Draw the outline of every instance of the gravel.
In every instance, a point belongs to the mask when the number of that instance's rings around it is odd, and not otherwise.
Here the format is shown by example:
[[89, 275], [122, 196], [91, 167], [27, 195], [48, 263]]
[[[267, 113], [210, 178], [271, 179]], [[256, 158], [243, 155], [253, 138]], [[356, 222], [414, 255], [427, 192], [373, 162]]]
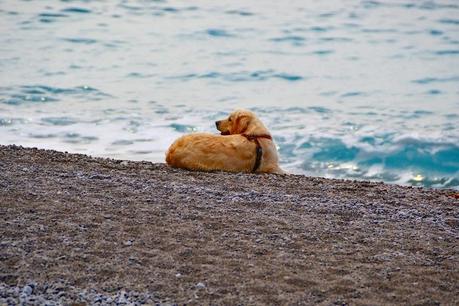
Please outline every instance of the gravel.
[[159, 298], [147, 292], [141, 293], [133, 291], [127, 291], [123, 290], [115, 292], [111, 294], [104, 294], [98, 293], [96, 289], [86, 289], [76, 288], [64, 282], [54, 281], [53, 283], [45, 282], [41, 285], [35, 285], [32, 292], [30, 284], [23, 287], [3, 284], [0, 284], [0, 305], [16, 305], [20, 304], [27, 305], [67, 305], [71, 304], [76, 305], [92, 305], [96, 304], [103, 305], [129, 305], [160, 304]]
[[95, 158], [83, 155], [14, 146], [0, 146], [0, 305], [84, 305], [201, 304], [224, 305], [297, 305], [312, 304], [335, 305], [351, 304], [362, 305], [457, 305], [459, 300], [458, 278], [459, 201], [456, 191], [407, 187], [380, 183], [325, 179], [294, 175], [236, 174], [217, 172], [193, 172], [170, 168], [163, 164]]

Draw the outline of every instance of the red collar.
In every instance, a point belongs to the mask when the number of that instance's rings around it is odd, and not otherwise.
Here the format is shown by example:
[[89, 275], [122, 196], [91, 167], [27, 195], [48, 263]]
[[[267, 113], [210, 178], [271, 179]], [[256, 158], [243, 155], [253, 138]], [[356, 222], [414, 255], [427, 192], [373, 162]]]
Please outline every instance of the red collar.
[[254, 135], [240, 134], [245, 137], [249, 140], [251, 141], [255, 140], [259, 138], [263, 138], [267, 139], [272, 140], [272, 139], [271, 135], [268, 134]]

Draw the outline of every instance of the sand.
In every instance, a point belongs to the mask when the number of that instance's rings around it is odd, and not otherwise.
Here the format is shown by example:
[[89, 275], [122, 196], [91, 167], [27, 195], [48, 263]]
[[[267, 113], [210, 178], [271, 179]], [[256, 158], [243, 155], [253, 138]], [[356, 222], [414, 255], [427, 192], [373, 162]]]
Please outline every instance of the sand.
[[57, 304], [124, 304], [253, 305], [385, 305], [457, 305], [459, 301], [459, 201], [452, 190], [437, 190], [389, 185], [383, 183], [325, 179], [294, 175], [236, 174], [218, 172], [194, 172], [170, 168], [164, 164], [95, 158], [83, 155], [11, 146], [0, 146], [0, 303]]

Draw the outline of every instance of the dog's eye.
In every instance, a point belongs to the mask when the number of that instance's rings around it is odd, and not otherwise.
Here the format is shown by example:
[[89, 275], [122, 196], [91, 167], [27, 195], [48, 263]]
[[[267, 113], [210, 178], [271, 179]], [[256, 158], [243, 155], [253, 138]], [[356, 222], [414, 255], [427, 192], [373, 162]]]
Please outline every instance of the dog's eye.
[[230, 123], [232, 121], [231, 117], [229, 117], [228, 120]]

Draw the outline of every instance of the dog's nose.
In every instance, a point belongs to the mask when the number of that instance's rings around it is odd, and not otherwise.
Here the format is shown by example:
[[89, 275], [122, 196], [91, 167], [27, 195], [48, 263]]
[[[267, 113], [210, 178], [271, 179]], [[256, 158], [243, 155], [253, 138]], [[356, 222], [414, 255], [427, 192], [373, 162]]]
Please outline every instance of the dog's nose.
[[221, 121], [216, 121], [215, 123], [216, 125], [217, 130], [219, 127], [219, 125]]

